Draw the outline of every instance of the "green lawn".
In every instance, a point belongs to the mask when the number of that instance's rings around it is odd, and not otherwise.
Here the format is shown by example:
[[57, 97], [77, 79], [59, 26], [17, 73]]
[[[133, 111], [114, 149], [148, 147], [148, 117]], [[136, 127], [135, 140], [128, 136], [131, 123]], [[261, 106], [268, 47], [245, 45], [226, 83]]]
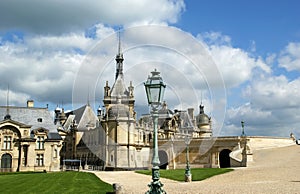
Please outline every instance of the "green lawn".
[[[195, 181], [200, 181], [216, 175], [222, 174], [228, 172], [233, 171], [233, 169], [219, 168], [198, 168], [194, 169], [191, 169], [192, 176], [192, 180]], [[178, 181], [185, 181], [185, 169], [176, 169], [174, 170], [160, 170], [160, 177], [166, 178]], [[151, 175], [151, 170], [140, 170], [135, 172], [148, 175]]]
[[104, 194], [107, 192], [113, 192], [112, 186], [106, 183], [101, 181], [97, 176], [91, 173], [79, 172], [71, 172], [64, 172], [42, 173], [18, 173], [4, 174], [0, 175], [0, 193], [56, 193], [97, 193]]

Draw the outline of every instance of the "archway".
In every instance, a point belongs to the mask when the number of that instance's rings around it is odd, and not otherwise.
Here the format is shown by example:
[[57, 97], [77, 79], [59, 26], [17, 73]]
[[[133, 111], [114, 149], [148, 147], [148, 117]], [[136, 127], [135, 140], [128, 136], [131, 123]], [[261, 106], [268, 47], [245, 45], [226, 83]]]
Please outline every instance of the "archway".
[[162, 150], [159, 150], [158, 154], [159, 156], [160, 164], [159, 168], [160, 166], [160, 169], [167, 169], [168, 163], [169, 159], [168, 161], [168, 156], [166, 152]]
[[229, 155], [231, 152], [231, 150], [227, 149], [225, 149], [221, 151], [219, 155], [220, 168], [226, 168], [231, 166], [230, 163], [230, 159]]
[[1, 158], [1, 169], [11, 169], [12, 165], [12, 156], [10, 154], [6, 153], [7, 154], [3, 154]]

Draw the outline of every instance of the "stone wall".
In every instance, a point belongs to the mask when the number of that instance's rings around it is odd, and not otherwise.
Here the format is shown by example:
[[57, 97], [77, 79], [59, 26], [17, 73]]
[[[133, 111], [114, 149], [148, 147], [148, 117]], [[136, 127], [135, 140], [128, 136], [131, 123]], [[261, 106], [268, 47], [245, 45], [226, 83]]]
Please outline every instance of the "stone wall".
[[263, 149], [267, 149], [279, 147], [283, 147], [288, 146], [296, 144], [295, 143], [292, 138], [275, 137], [257, 136], [248, 136], [247, 139], [248, 139], [248, 143], [252, 151], [257, 150]]

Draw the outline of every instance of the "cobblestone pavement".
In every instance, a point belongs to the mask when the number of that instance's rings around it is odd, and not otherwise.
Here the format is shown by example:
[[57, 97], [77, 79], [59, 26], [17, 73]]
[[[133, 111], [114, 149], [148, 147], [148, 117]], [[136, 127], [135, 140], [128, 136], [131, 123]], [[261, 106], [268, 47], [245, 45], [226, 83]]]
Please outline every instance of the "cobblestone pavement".
[[[195, 181], [190, 183], [180, 182], [170, 180], [161, 178], [161, 181], [164, 185], [164, 190], [169, 194], [189, 194], [212, 193], [256, 193], [300, 193], [300, 146], [295, 145], [287, 147], [259, 150], [253, 153], [253, 161], [247, 168], [235, 168], [235, 170], [231, 172], [209, 178], [203, 181]], [[100, 179], [111, 184], [116, 183], [120, 184], [122, 186], [124, 194], [140, 194], [145, 193], [148, 189], [147, 184], [151, 182], [151, 178], [150, 176], [138, 174], [130, 171], [114, 172], [103, 172], [94, 172]]]

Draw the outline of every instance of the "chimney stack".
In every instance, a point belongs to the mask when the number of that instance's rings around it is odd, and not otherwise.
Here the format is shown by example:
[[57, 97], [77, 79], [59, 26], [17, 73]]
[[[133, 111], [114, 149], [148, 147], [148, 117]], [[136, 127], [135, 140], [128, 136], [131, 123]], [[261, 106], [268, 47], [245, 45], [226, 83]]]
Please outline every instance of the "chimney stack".
[[188, 108], [188, 113], [190, 117], [190, 119], [192, 119], [193, 121], [194, 117], [194, 108]]
[[27, 103], [27, 107], [30, 108], [34, 107], [34, 100], [28, 100]]

